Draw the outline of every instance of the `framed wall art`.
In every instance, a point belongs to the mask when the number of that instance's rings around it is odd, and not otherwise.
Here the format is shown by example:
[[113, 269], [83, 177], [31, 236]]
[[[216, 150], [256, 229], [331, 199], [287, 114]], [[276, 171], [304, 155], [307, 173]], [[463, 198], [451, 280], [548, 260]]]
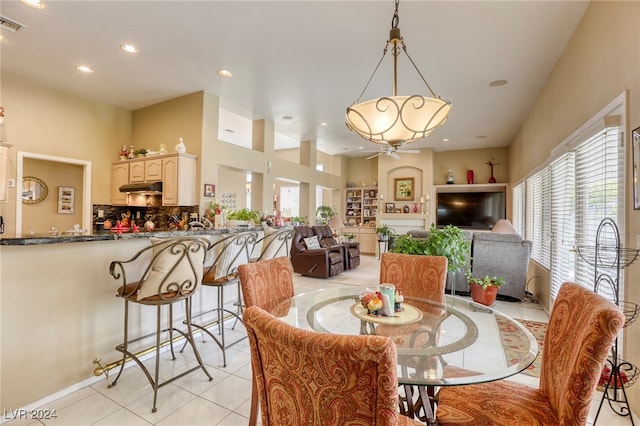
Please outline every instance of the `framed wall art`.
[[215, 197], [215, 185], [211, 184], [204, 184], [204, 193], [203, 195], [207, 197]]
[[58, 214], [74, 214], [75, 193], [75, 189], [73, 187], [61, 186], [58, 189]]
[[394, 178], [394, 201], [414, 201], [414, 178], [412, 177], [410, 178]]
[[640, 164], [640, 126], [632, 131], [632, 142], [633, 174], [632, 172], [633, 180], [634, 208], [634, 209], [639, 210], [640, 208], [640, 189], [639, 185]]

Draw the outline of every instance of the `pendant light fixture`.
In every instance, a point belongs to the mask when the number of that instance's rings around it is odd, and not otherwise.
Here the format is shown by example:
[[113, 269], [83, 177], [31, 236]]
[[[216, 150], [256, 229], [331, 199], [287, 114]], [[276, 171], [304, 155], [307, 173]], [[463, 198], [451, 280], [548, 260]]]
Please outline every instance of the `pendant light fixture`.
[[[409, 55], [406, 46], [398, 28], [399, 18], [398, 12], [399, 0], [396, 0], [390, 35], [381, 58], [372, 75], [359, 97], [353, 104], [346, 109], [346, 124], [349, 129], [358, 133], [361, 137], [374, 143], [390, 145], [395, 147], [427, 137], [438, 126], [446, 122], [451, 106], [450, 102], [442, 99], [435, 94]], [[397, 73], [398, 57], [402, 50], [405, 54], [430, 92], [430, 97], [419, 95], [397, 96]], [[388, 51], [391, 46], [393, 57], [393, 91], [391, 96], [359, 102], [371, 82]]]

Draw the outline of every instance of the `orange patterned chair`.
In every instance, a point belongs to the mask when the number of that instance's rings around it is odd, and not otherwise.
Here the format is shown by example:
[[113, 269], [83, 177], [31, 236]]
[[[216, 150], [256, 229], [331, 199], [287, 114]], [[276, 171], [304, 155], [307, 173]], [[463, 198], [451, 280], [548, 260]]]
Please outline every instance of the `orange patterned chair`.
[[357, 425], [421, 425], [416, 421], [399, 415], [397, 411], [397, 356], [394, 344], [386, 337], [365, 335], [355, 336], [324, 334], [298, 329], [285, 323], [257, 306], [250, 306], [245, 310], [244, 321], [250, 341], [252, 368], [256, 378], [260, 400], [263, 426], [282, 425], [305, 425], [309, 424], [330, 425], [348, 424]]
[[397, 288], [401, 288], [405, 296], [431, 300], [440, 303], [444, 303], [444, 292], [446, 283], [447, 269], [447, 258], [443, 256], [432, 256], [412, 255], [386, 252], [382, 254], [380, 268], [380, 283], [393, 283]]
[[617, 306], [591, 291], [574, 283], [564, 283], [560, 290], [551, 314], [544, 343], [539, 389], [507, 381], [503, 381], [467, 386], [441, 388], [436, 415], [439, 426], [456, 425], [556, 425], [577, 426], [586, 424], [591, 400], [596, 388], [604, 362], [609, 353], [612, 343], [624, 323], [625, 318]]
[[[240, 265], [238, 270], [245, 306], [257, 306], [278, 317], [288, 314], [288, 304], [282, 306], [281, 302], [294, 296], [293, 271], [289, 257], [278, 257], [273, 259]], [[258, 401], [257, 386], [254, 375], [252, 387], [252, 397], [249, 426], [257, 425], [258, 407]]]
[[[444, 300], [448, 261], [446, 257], [439, 256], [414, 255], [386, 252], [381, 255], [380, 274], [380, 283], [390, 283], [401, 289], [404, 297], [424, 299], [441, 304]], [[442, 316], [426, 316], [418, 322], [406, 325], [392, 326], [381, 324], [376, 327], [376, 334], [390, 337], [398, 347], [424, 347], [434, 345], [439, 337], [439, 323], [446, 318]], [[416, 416], [426, 421], [432, 421], [433, 397], [436, 390], [432, 387], [427, 387], [430, 409], [425, 408], [427, 401], [423, 401], [417, 389], [407, 384], [403, 388], [404, 394], [400, 398], [400, 411], [411, 417]], [[424, 311], [432, 308], [435, 313], [441, 311], [424, 303], [411, 302]], [[422, 364], [419, 368], [425, 371], [429, 368], [436, 368]], [[404, 365], [411, 365], [412, 361], [407, 359], [402, 361]], [[404, 336], [415, 336], [409, 341], [405, 340]], [[438, 363], [434, 356], [432, 363]]]

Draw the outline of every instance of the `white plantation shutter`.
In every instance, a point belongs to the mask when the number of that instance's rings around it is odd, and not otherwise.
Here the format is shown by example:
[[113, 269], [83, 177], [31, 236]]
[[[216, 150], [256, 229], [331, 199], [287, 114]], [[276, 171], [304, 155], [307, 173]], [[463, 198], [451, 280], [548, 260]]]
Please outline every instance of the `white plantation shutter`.
[[525, 218], [526, 200], [525, 196], [526, 192], [526, 182], [522, 182], [514, 186], [512, 190], [512, 197], [513, 201], [512, 208], [512, 223], [515, 229], [521, 236], [525, 237]]
[[[618, 127], [610, 127], [599, 132], [577, 147], [575, 153], [575, 183], [576, 187], [575, 218], [576, 238], [578, 246], [589, 247], [595, 247], [597, 229], [602, 219], [610, 218], [617, 224], [620, 234], [624, 236], [623, 222], [624, 206], [624, 183], [623, 179], [624, 165], [624, 151], [620, 142], [620, 132]], [[576, 263], [576, 281], [588, 288], [593, 289], [594, 283], [594, 267], [583, 261]], [[612, 289], [605, 286], [600, 288], [599, 293], [614, 301]]]
[[562, 284], [567, 281], [576, 281], [575, 274], [577, 254], [575, 250], [576, 237], [575, 230], [575, 204], [574, 153], [567, 153], [550, 165], [551, 178], [551, 282], [551, 299], [555, 298]]
[[532, 249], [531, 258], [539, 263], [546, 268], [550, 268], [550, 202], [549, 167], [541, 169], [526, 181], [526, 200], [527, 204], [526, 213], [526, 238], [532, 241]]

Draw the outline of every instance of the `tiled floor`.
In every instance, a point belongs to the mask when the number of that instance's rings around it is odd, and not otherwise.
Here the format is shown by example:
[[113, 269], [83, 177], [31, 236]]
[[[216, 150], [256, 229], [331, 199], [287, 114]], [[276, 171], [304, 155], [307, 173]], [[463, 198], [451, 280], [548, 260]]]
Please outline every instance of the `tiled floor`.
[[[228, 349], [227, 357], [228, 365], [223, 369], [220, 349], [209, 340], [197, 346], [214, 381], [208, 381], [203, 372], [197, 371], [160, 389], [158, 395], [158, 409], [156, 413], [151, 413], [152, 399], [152, 390], [145, 376], [137, 366], [127, 367], [116, 387], [108, 388], [103, 379], [63, 397], [43, 405], [43, 409], [56, 410], [57, 419], [34, 421], [11, 420], [6, 423], [12, 425], [99, 425], [103, 426], [154, 425], [168, 426], [173, 425], [246, 425], [248, 421], [251, 391], [251, 376], [248, 343], [246, 339]], [[367, 256], [361, 258], [362, 264], [357, 270], [345, 272], [334, 278], [325, 280], [295, 276], [296, 293], [310, 291], [333, 284], [361, 286], [377, 284], [379, 263], [376, 257]], [[547, 314], [535, 303], [514, 303], [497, 301], [495, 308], [515, 318], [543, 321], [547, 321]], [[194, 365], [192, 354], [178, 355], [177, 360], [171, 363], [166, 352], [160, 356], [168, 361], [161, 364], [161, 375], [165, 377]], [[616, 416], [605, 403], [597, 425], [610, 426], [631, 424], [629, 417]], [[518, 375], [514, 379], [537, 387], [537, 380], [525, 375]], [[590, 425], [602, 395], [597, 394], [592, 405]], [[7, 422], [7, 412], [2, 419]], [[146, 363], [153, 364], [153, 358]], [[638, 418], [635, 423], [640, 425]]]

